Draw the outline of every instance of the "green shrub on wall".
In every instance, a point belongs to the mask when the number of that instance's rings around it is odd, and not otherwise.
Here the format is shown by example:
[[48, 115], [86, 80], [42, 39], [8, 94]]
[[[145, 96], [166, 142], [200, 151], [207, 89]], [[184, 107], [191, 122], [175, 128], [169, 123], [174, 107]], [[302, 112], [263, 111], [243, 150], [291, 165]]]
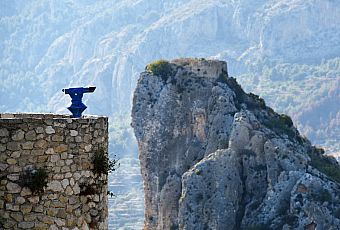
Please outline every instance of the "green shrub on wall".
[[79, 184], [80, 190], [80, 194], [78, 195], [82, 196], [98, 194], [100, 193], [100, 191], [97, 187], [97, 184], [91, 184], [84, 182]]
[[[115, 160], [110, 160], [108, 156], [108, 154], [105, 150], [101, 148], [101, 149], [97, 150], [92, 157], [92, 163], [93, 165], [92, 172], [99, 177], [103, 175], [108, 175], [108, 173], [115, 171], [119, 165], [118, 160], [114, 159]], [[84, 181], [79, 185], [80, 189], [80, 196], [84, 196], [88, 195], [99, 194], [101, 193], [104, 185], [107, 184], [107, 179], [99, 178], [91, 182], [89, 181]], [[107, 190], [107, 194], [113, 196], [113, 193]]]
[[29, 188], [33, 194], [40, 194], [44, 192], [44, 188], [47, 187], [48, 180], [48, 174], [45, 168], [37, 168], [39, 169], [28, 168], [20, 174], [19, 181], [20, 186]]
[[107, 153], [102, 149], [97, 150], [92, 157], [93, 169], [92, 171], [96, 174], [100, 175], [105, 174], [103, 175], [108, 175], [109, 172], [111, 172], [115, 171], [117, 166], [119, 166], [118, 160], [114, 159], [115, 160], [110, 160]]

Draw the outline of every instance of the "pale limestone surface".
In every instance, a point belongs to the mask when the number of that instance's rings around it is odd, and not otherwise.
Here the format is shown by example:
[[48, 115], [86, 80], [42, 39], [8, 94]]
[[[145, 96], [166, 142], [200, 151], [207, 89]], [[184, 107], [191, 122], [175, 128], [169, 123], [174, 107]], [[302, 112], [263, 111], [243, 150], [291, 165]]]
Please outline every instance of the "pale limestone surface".
[[[340, 224], [339, 214], [340, 206], [340, 185], [312, 167], [308, 154], [312, 149], [310, 142], [300, 136], [297, 130], [289, 122], [283, 123], [282, 118], [254, 95], [244, 93], [234, 80], [228, 77], [221, 62], [192, 59], [169, 61], [173, 72], [162, 78], [149, 72], [142, 72], [134, 94], [132, 114], [132, 123], [138, 143], [140, 161], [145, 193], [145, 230], [177, 229], [196, 230], [212, 229], [216, 230], [264, 229], [303, 229], [314, 221], [318, 224], [318, 229], [336, 229]], [[193, 66], [198, 66], [213, 75], [204, 77], [197, 70], [192, 70]], [[218, 72], [223, 73], [217, 77]]]

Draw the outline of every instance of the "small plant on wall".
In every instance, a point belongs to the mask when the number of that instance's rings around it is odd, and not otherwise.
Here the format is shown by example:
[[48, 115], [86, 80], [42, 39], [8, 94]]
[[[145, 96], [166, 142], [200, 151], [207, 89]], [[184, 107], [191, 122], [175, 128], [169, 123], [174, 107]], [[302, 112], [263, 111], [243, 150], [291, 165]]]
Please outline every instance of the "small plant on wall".
[[114, 159], [115, 160], [110, 160], [108, 156], [108, 153], [103, 150], [104, 149], [99, 149], [99, 150], [95, 152], [92, 158], [93, 168], [92, 172], [93, 171], [96, 174], [100, 175], [104, 174], [105, 175], [109, 175], [107, 174], [116, 170], [116, 169], [119, 165], [118, 160]]
[[82, 195], [84, 196], [89, 195], [93, 195], [98, 193], [98, 190], [96, 184], [91, 184], [84, 182], [79, 184], [80, 189], [80, 193], [81, 197]]
[[48, 180], [48, 174], [45, 168], [40, 168], [36, 169], [32, 168], [28, 168], [20, 174], [19, 181], [20, 186], [29, 188], [33, 194], [40, 194], [44, 192], [44, 188], [47, 187]]
[[[111, 172], [115, 171], [119, 165], [118, 160], [114, 159], [115, 160], [110, 160], [108, 156], [108, 154], [105, 150], [101, 148], [95, 152], [91, 159], [93, 166], [92, 170], [95, 175], [99, 176], [106, 175], [106, 176]], [[103, 188], [103, 185], [107, 184], [107, 179], [101, 178], [102, 179], [97, 179], [93, 181], [85, 181], [80, 184], [80, 194], [81, 196], [88, 195], [92, 195], [97, 194], [101, 192]], [[111, 195], [110, 191], [108, 191], [108, 195]]]

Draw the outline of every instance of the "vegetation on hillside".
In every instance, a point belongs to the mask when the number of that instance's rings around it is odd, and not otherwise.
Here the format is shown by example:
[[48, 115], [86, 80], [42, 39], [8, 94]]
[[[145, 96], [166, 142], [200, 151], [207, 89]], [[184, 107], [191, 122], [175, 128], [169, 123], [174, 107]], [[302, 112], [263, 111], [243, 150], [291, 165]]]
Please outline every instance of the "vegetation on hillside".
[[312, 147], [308, 154], [311, 159], [311, 166], [312, 166], [332, 179], [336, 182], [340, 183], [340, 167], [338, 163], [333, 157], [325, 155], [324, 153], [325, 153], [323, 149], [322, 148]]
[[264, 98], [267, 104], [278, 112], [288, 114], [292, 117], [300, 131], [315, 143], [326, 147], [327, 152], [335, 152], [340, 150], [339, 133], [338, 127], [340, 115], [340, 105], [338, 102], [340, 98], [340, 58], [335, 58], [315, 64], [277, 63], [265, 59], [249, 68], [249, 73], [238, 76], [237, 80], [247, 92], [252, 92], [259, 95]]
[[292, 139], [292, 138], [296, 137], [296, 133], [294, 128], [293, 130], [293, 123], [290, 117], [284, 114], [278, 115], [277, 114], [272, 117], [268, 119], [264, 120], [264, 125], [275, 132], [280, 135], [286, 135], [290, 138]]
[[158, 60], [154, 62], [153, 62], [148, 65], [147, 65], [146, 69], [151, 72], [155, 75], [161, 77], [165, 82], [169, 76], [172, 75], [173, 71], [171, 67], [171, 65], [168, 61], [164, 60]]

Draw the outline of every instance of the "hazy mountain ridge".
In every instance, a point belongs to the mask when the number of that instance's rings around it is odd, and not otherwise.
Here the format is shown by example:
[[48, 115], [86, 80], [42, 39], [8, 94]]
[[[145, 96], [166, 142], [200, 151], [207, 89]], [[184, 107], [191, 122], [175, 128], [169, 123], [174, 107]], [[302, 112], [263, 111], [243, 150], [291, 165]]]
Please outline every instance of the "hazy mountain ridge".
[[322, 144], [326, 147], [328, 152], [334, 152], [340, 148], [338, 141], [340, 119], [339, 121], [340, 111], [340, 106], [337, 102], [340, 100], [339, 79], [340, 74], [339, 67], [340, 62], [339, 58], [334, 58], [323, 62], [319, 65], [291, 64], [290, 63], [276, 64], [271, 66], [267, 65], [262, 66], [256, 74], [241, 74], [238, 78], [242, 85], [249, 91], [262, 95], [266, 100], [266, 102], [282, 113], [286, 113], [290, 114], [297, 124], [302, 133], [310, 138], [317, 144]]
[[[227, 60], [234, 76], [250, 73], [260, 74], [257, 78], [261, 79], [265, 76], [263, 66], [272, 68], [281, 63], [298, 63], [306, 65], [320, 65], [322, 60], [337, 58], [340, 50], [339, 41], [340, 4], [335, 1], [296, 0], [266, 1], [225, 1], [211, 0], [202, 2], [197, 0], [187, 1], [139, 1], [135, 0], [114, 2], [108, 1], [51, 1], [42, 2], [6, 1], [2, 3], [1, 34], [5, 38], [1, 44], [1, 95], [3, 111], [27, 111], [64, 112], [68, 99], [59, 92], [62, 87], [70, 85], [86, 85], [93, 84], [98, 87], [97, 96], [87, 98], [89, 106], [88, 112], [100, 114], [128, 113], [131, 106], [131, 93], [135, 86], [137, 75], [149, 61], [161, 58], [172, 58], [188, 56], [213, 57]], [[258, 83], [254, 82], [250, 89], [265, 97], [275, 95], [275, 90], [280, 87], [278, 83], [286, 82], [286, 78], [279, 78], [271, 95], [260, 89]], [[320, 127], [316, 125], [312, 133]], [[334, 79], [340, 79], [337, 74]], [[302, 127], [305, 121], [301, 119]], [[338, 65], [334, 70], [339, 71]], [[299, 116], [291, 114], [294, 118]]]
[[[339, 107], [330, 106], [329, 100], [336, 102], [339, 91], [340, 67], [339, 63], [340, 39], [340, 3], [333, 0], [273, 0], [269, 1], [237, 0], [211, 0], [207, 1], [195, 0], [188, 1], [180, 0], [120, 0], [116, 1], [70, 0], [59, 1], [53, 0], [40, 1], [6, 0], [0, 2], [0, 108], [2, 112], [24, 111], [68, 113], [69, 97], [62, 94], [62, 87], [94, 85], [98, 87], [95, 94], [83, 97], [88, 108], [85, 113], [99, 114], [126, 118], [130, 116], [132, 93], [136, 85], [138, 75], [144, 68], [147, 63], [159, 58], [170, 59], [189, 56], [194, 57], [214, 57], [228, 61], [230, 75], [238, 78], [244, 88], [263, 97], [269, 106], [291, 115], [302, 133], [306, 133], [315, 142], [330, 145], [332, 151], [340, 151], [339, 140]], [[121, 156], [136, 157], [135, 147], [126, 147], [133, 139], [129, 121], [124, 121], [126, 131], [119, 125], [113, 125], [111, 137], [111, 148]], [[292, 71], [280, 74], [275, 69], [295, 69], [296, 64], [298, 71], [308, 73], [298, 81], [291, 79]], [[312, 116], [319, 113], [322, 106], [327, 106], [321, 112], [323, 122], [318, 122]], [[307, 74], [313, 69], [322, 69], [319, 74]], [[309, 99], [310, 104], [305, 108], [305, 99]], [[128, 171], [129, 165], [120, 169]], [[328, 96], [327, 91], [335, 92]]]

